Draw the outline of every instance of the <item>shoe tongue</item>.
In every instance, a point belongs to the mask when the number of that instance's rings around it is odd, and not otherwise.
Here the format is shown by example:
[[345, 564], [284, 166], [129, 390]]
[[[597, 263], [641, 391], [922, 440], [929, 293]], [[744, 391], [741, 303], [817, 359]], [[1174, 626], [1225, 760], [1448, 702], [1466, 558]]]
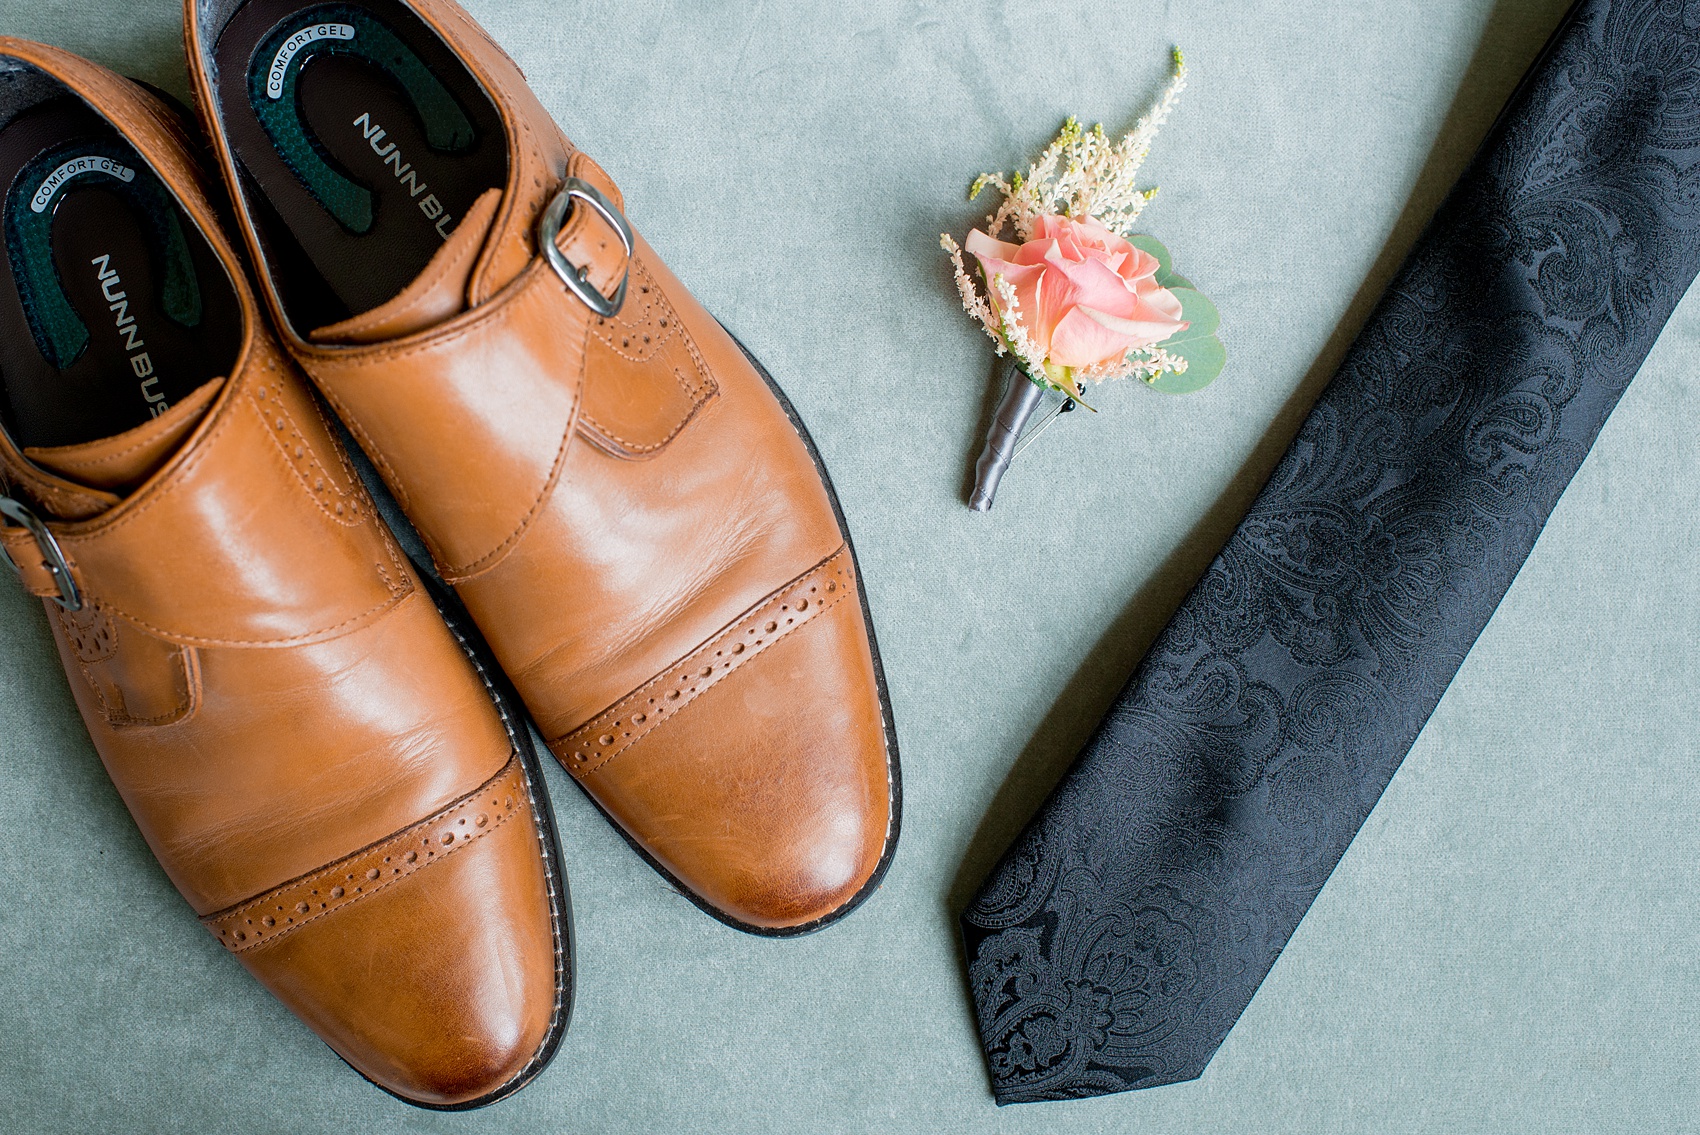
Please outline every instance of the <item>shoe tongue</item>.
[[500, 189], [490, 189], [480, 196], [419, 277], [393, 299], [363, 314], [310, 332], [308, 338], [317, 343], [369, 344], [407, 336], [445, 322], [466, 310], [472, 273], [492, 227], [502, 194]]
[[[39, 467], [85, 490], [90, 507], [99, 501], [101, 512], [110, 507], [115, 493], [118, 498], [134, 490], [166, 464], [202, 420], [224, 386], [225, 379], [213, 379], [148, 423], [112, 437], [75, 445], [52, 447], [29, 447], [22, 450], [24, 456]], [[88, 510], [77, 507], [78, 519], [86, 518]]]

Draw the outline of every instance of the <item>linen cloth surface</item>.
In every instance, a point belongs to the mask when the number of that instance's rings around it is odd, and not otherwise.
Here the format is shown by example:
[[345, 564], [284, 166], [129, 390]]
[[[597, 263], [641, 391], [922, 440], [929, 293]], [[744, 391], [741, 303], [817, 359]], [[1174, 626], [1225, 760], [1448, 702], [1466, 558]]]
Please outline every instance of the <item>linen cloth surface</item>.
[[[580, 992], [571, 1030], [553, 1067], [514, 1099], [470, 1116], [418, 1113], [364, 1084], [207, 937], [152, 860], [91, 750], [35, 601], [0, 582], [0, 997], [0, 1131], [941, 1131], [1681, 1131], [1699, 1103], [1696, 929], [1700, 598], [1700, 435], [1700, 301], [1681, 305], [1415, 747], [1230, 1037], [1198, 1082], [1113, 1098], [998, 1111], [991, 1100], [962, 970], [954, 919], [1093, 729], [1149, 643], [1233, 529], [1407, 251], [1568, 5], [1566, 0], [1441, 0], [1421, 7], [1319, 3], [873, 0], [861, 5], [469, 0], [571, 135], [622, 184], [631, 217], [687, 284], [761, 357], [798, 406], [831, 468], [862, 558], [904, 751], [906, 830], [884, 889], [846, 923], [795, 943], [754, 940], [710, 922], [637, 859], [558, 770], [550, 774], [577, 917]], [[1100, 390], [1101, 416], [1065, 419], [1015, 466], [988, 517], [961, 503], [993, 390], [989, 346], [958, 309], [936, 236], [978, 224], [987, 208], [961, 199], [974, 173], [1023, 167], [1067, 114], [1125, 129], [1163, 82], [1171, 42], [1186, 48], [1195, 80], [1146, 169], [1164, 189], [1143, 220], [1223, 309], [1231, 368], [1208, 392], [1173, 400], [1133, 387]], [[178, 4], [170, 0], [0, 0], [0, 29], [55, 43], [183, 94]]]

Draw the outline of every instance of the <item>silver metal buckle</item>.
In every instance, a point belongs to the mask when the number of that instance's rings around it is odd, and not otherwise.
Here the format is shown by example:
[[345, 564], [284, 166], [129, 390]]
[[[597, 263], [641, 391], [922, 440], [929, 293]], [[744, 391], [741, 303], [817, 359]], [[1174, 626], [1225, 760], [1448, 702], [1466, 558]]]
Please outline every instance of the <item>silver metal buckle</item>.
[[[0, 515], [29, 531], [43, 556], [43, 565], [54, 578], [61, 595], [53, 600], [67, 612], [80, 612], [84, 604], [66, 559], [55, 537], [42, 521], [26, 506], [10, 497], [0, 496]], [[16, 570], [23, 570], [0, 544], [0, 555]]]
[[[627, 222], [617, 207], [595, 186], [579, 178], [569, 177], [564, 180], [560, 191], [544, 212], [539, 223], [538, 241], [549, 264], [571, 291], [595, 313], [604, 318], [612, 318], [623, 308], [629, 281], [630, 261], [634, 251], [634, 237]], [[584, 202], [600, 215], [619, 236], [624, 246], [627, 262], [626, 270], [613, 296], [607, 297], [588, 282], [589, 268], [573, 265], [559, 248], [557, 238], [575, 199]]]

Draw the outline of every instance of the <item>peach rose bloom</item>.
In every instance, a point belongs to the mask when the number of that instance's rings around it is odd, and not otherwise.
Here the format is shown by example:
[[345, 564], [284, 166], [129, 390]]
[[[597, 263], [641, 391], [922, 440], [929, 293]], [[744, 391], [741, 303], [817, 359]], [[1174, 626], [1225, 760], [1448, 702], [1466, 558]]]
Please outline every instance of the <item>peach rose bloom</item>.
[[[1159, 343], [1189, 326], [1181, 320], [1182, 306], [1175, 294], [1155, 282], [1159, 261], [1090, 218], [1082, 222], [1048, 214], [1037, 219], [1031, 239], [1019, 246], [992, 238], [978, 229], [969, 233], [964, 248], [978, 259], [988, 282], [1000, 273], [1015, 290], [1021, 323], [1048, 362], [1075, 369], [1119, 362], [1129, 350]], [[994, 289], [990, 297], [995, 311], [999, 299]]]

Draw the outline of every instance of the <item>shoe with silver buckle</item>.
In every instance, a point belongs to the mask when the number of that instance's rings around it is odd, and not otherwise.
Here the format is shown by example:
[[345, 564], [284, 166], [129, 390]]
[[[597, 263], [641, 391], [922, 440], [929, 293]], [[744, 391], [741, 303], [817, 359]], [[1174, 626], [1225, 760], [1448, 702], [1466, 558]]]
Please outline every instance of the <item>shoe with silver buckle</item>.
[[628, 219], [632, 202], [551, 120], [510, 58], [451, 0], [354, 0], [327, 11], [302, 0], [248, 0], [244, 5], [190, 5], [189, 54], [197, 100], [280, 336], [372, 459], [429, 550], [429, 567], [455, 588], [557, 758], [640, 853], [710, 915], [749, 933], [788, 937], [829, 926], [874, 893], [897, 841], [900, 793], [896, 741], [860, 574], [830, 482], [804, 427], [778, 386], [670, 272]]

